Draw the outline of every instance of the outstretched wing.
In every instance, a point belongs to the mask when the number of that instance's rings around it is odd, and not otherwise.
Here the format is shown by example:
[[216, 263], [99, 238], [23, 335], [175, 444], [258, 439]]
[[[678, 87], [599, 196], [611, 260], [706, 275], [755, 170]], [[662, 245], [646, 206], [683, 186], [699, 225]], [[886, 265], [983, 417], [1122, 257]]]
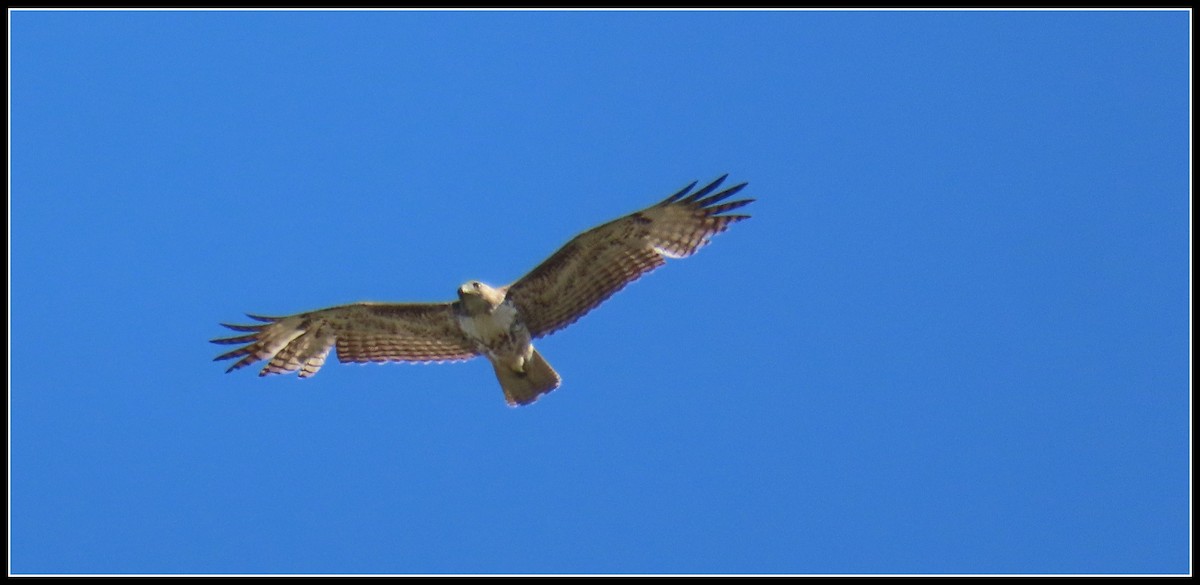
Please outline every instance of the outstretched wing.
[[375, 362], [398, 361], [419, 362], [465, 360], [477, 355], [474, 345], [457, 327], [451, 303], [425, 304], [356, 303], [284, 317], [247, 316], [263, 323], [254, 325], [222, 324], [230, 329], [247, 334], [232, 337], [213, 339], [214, 344], [247, 344], [217, 357], [215, 361], [239, 358], [226, 372], [232, 371], [262, 360], [269, 360], [259, 376], [298, 371], [300, 377], [310, 377], [319, 370], [331, 348], [336, 345], [338, 358], [343, 362]]
[[727, 229], [730, 224], [750, 217], [746, 215], [720, 215], [749, 204], [753, 198], [717, 204], [741, 190], [748, 183], [741, 183], [713, 195], [727, 175], [692, 193], [694, 182], [656, 205], [602, 225], [578, 235], [532, 271], [507, 287], [507, 297], [516, 305], [532, 335], [538, 337], [552, 333], [574, 322], [631, 282], [665, 263], [665, 258], [681, 258], [689, 256], [708, 243], [711, 237]]

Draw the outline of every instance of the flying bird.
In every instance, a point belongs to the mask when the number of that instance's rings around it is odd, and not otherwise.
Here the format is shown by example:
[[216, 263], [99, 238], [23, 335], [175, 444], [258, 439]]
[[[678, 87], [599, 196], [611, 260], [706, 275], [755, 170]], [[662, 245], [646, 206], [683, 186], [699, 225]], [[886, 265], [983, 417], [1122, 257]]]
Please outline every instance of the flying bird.
[[744, 182], [714, 194], [727, 175], [694, 192], [695, 181], [657, 204], [580, 233], [525, 276], [499, 289], [473, 279], [457, 288], [457, 301], [437, 303], [396, 303], [360, 302], [282, 317], [248, 316], [258, 324], [221, 324], [241, 335], [212, 339], [213, 343], [243, 345], [216, 357], [214, 361], [236, 359], [227, 373], [268, 359], [259, 376], [295, 372], [303, 379], [316, 374], [335, 345], [340, 362], [440, 362], [465, 360], [483, 355], [491, 362], [509, 406], [526, 405], [558, 387], [562, 380], [531, 342], [570, 325], [630, 283], [666, 263], [664, 259], [689, 257], [709, 242], [710, 238], [749, 216], [725, 213], [752, 203], [752, 198], [721, 203], [747, 186]]

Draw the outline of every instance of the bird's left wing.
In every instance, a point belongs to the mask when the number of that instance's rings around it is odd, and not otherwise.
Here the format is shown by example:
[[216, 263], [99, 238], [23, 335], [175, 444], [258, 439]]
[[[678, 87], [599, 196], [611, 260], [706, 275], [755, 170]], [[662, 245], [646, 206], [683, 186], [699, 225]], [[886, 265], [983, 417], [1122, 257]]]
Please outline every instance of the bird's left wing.
[[749, 217], [743, 214], [724, 214], [751, 203], [753, 198], [720, 203], [745, 187], [745, 182], [713, 194], [726, 177], [722, 177], [694, 192], [695, 182], [655, 205], [579, 234], [529, 273], [507, 287], [507, 297], [516, 305], [532, 336], [538, 337], [552, 333], [574, 322], [631, 282], [665, 263], [665, 258], [683, 258], [691, 255], [708, 243], [711, 237], [727, 229], [731, 224]]
[[253, 325], [221, 324], [245, 335], [213, 339], [214, 344], [247, 344], [219, 356], [215, 360], [239, 359], [226, 371], [232, 371], [262, 360], [269, 360], [259, 376], [298, 371], [300, 377], [311, 377], [321, 368], [329, 351], [336, 345], [339, 360], [343, 362], [384, 362], [388, 361], [431, 362], [464, 360], [478, 355], [474, 345], [457, 327], [452, 303], [355, 303], [283, 317], [248, 316], [262, 323]]

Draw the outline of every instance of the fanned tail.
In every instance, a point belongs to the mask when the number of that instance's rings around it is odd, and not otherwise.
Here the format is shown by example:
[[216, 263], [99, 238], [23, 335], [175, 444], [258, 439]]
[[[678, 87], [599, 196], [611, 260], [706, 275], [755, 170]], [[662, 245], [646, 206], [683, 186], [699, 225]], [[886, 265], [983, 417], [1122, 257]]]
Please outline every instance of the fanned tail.
[[524, 372], [517, 372], [506, 366], [495, 361], [492, 362], [496, 375], [504, 392], [506, 400], [510, 406], [521, 406], [529, 404], [535, 401], [541, 396], [557, 388], [561, 382], [561, 378], [535, 348], [530, 358], [526, 361]]

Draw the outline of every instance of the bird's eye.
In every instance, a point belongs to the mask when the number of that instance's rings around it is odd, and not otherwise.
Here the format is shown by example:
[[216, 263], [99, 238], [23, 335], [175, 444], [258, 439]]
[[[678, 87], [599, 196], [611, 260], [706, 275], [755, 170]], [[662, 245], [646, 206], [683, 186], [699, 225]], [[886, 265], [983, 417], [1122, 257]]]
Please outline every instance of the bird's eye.
[[474, 282], [472, 282], [472, 284], [473, 288], [478, 289], [480, 288], [480, 283], [476, 281]]

